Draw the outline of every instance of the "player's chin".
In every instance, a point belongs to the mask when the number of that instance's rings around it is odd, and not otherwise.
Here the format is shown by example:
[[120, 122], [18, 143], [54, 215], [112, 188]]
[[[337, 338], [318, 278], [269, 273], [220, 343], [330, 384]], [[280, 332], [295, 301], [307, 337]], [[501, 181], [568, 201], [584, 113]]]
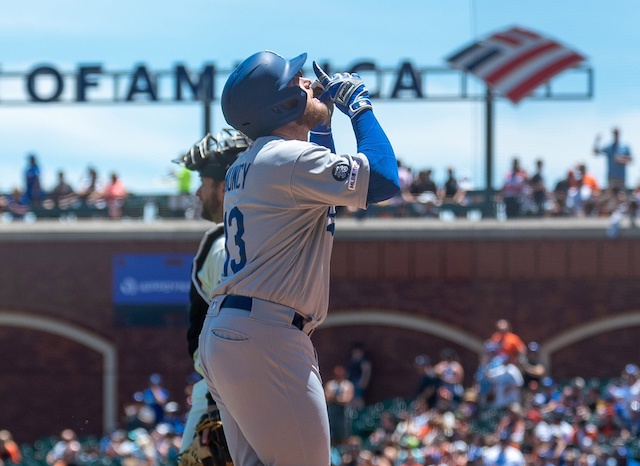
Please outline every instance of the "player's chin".
[[329, 116], [329, 111], [326, 105], [319, 101], [313, 102], [318, 99], [312, 99], [313, 105], [308, 105], [303, 115], [299, 118], [298, 123], [309, 128], [313, 128], [323, 121], [327, 120]]

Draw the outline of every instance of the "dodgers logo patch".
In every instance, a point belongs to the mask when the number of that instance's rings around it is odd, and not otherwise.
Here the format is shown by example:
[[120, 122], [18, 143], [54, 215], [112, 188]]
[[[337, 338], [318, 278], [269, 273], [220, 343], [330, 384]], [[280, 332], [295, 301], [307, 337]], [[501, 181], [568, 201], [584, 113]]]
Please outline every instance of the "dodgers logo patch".
[[348, 176], [350, 171], [350, 166], [346, 163], [340, 163], [334, 166], [332, 175], [336, 181], [342, 181], [346, 180]]

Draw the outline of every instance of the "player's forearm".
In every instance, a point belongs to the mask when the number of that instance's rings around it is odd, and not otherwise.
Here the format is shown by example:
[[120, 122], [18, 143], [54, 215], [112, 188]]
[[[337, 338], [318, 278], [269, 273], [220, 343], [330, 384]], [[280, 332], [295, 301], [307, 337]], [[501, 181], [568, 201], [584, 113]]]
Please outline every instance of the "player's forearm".
[[391, 144], [372, 111], [367, 109], [354, 116], [351, 120], [357, 143], [358, 152], [364, 154], [370, 162], [370, 175], [367, 203], [376, 203], [393, 197], [400, 189], [397, 161]]

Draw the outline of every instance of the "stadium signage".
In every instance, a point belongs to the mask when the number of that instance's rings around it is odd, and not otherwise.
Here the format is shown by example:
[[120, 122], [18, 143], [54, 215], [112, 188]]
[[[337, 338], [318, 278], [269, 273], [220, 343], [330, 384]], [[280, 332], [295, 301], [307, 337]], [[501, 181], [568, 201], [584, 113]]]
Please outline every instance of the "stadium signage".
[[[66, 72], [50, 65], [40, 65], [25, 73], [11, 72], [0, 72], [0, 105], [20, 104], [83, 103], [121, 103], [142, 102], [151, 103], [160, 102], [211, 101], [215, 100], [217, 88], [222, 86], [231, 70], [218, 70], [214, 64], [206, 64], [199, 70], [192, 70], [180, 63], [168, 71], [155, 71], [142, 63], [129, 71], [108, 71], [100, 64], [81, 64], [72, 72]], [[419, 99], [424, 97], [423, 88], [425, 71], [406, 61], [395, 69], [381, 68], [372, 61], [357, 61], [348, 70], [361, 74], [366, 81], [374, 98], [392, 99], [407, 98]], [[332, 68], [329, 63], [322, 63], [323, 68], [331, 74]], [[313, 74], [310, 70], [307, 75]]]

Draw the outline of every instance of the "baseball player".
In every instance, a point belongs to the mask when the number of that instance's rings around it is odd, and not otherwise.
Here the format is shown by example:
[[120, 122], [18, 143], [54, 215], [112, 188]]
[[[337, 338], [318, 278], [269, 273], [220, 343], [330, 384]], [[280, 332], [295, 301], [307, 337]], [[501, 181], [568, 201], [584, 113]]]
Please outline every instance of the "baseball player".
[[[254, 141], [227, 171], [224, 216], [227, 255], [220, 285], [216, 286], [200, 338], [201, 362], [210, 393], [218, 404], [234, 464], [244, 466], [326, 466], [330, 464], [330, 441], [327, 407], [316, 355], [309, 335], [327, 316], [329, 289], [329, 269], [335, 223], [335, 206], [353, 206], [365, 209], [368, 204], [392, 198], [400, 189], [394, 151], [373, 112], [369, 92], [358, 75], [345, 73], [329, 76], [314, 62], [317, 83], [301, 74], [307, 53], [288, 60], [272, 51], [261, 51], [245, 59], [229, 76], [220, 99], [225, 120]], [[358, 150], [357, 155], [338, 155], [333, 148], [331, 118], [334, 105], [351, 119]]]
[[[227, 170], [239, 153], [248, 147], [250, 140], [243, 134], [233, 129], [225, 129], [215, 138], [208, 134], [186, 154], [173, 161], [190, 170], [200, 172], [201, 184], [195, 195], [201, 200], [202, 218], [217, 224], [205, 233], [193, 261], [191, 279], [189, 324], [187, 335], [189, 355], [193, 358], [195, 371], [202, 374], [198, 349], [198, 339], [211, 297], [211, 291], [219, 283], [225, 256], [223, 226], [221, 222], [224, 193], [224, 178]], [[203, 379], [194, 384], [192, 392], [192, 405], [185, 424], [180, 453], [184, 453], [194, 439], [197, 424], [204, 414], [210, 410], [207, 386]]]

